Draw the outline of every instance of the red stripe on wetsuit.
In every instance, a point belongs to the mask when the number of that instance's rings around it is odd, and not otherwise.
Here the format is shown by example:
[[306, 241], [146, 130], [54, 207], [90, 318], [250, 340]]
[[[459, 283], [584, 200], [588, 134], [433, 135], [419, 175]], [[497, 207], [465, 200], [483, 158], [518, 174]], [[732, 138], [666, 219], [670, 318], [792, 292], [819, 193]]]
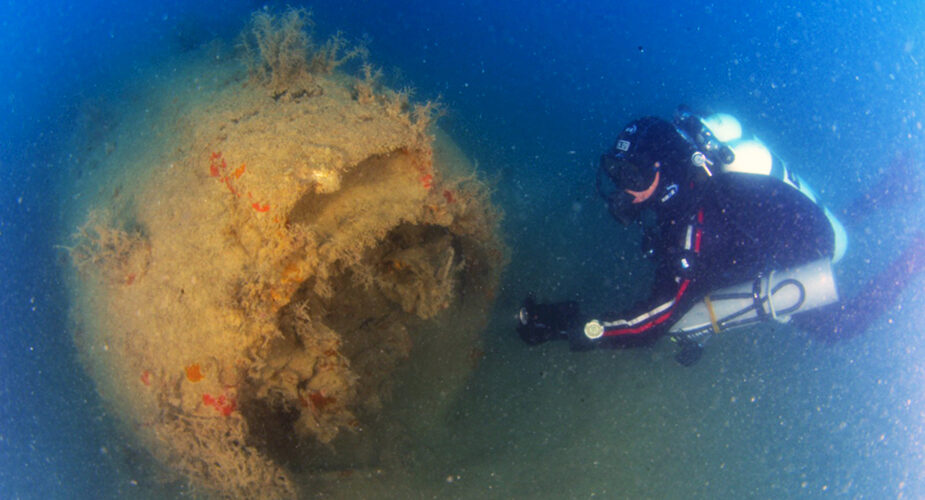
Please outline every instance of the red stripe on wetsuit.
[[[675, 311], [677, 306], [688, 287], [691, 279], [684, 279], [681, 283], [672, 303], [664, 312], [644, 322], [637, 326], [609, 329], [605, 328], [603, 335], [605, 337], [613, 337], [627, 335], [633, 335], [643, 333], [663, 323], [671, 317]], [[701, 208], [697, 214], [698, 227], [697, 227], [694, 235], [693, 250], [695, 254], [699, 254], [701, 245], [702, 235], [703, 211]]]

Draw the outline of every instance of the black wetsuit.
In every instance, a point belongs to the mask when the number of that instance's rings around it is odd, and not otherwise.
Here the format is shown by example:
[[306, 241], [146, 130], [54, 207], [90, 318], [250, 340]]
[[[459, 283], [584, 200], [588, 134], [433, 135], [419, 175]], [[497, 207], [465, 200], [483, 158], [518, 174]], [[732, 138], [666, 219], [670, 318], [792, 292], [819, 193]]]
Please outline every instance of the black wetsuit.
[[[822, 209], [796, 189], [773, 177], [739, 173], [719, 173], [695, 183], [687, 172], [666, 172], [658, 189], [647, 204], [656, 212], [656, 227], [652, 228], [656, 263], [655, 282], [650, 296], [628, 310], [613, 316], [600, 318], [605, 327], [603, 336], [593, 342], [586, 338], [580, 328], [570, 329], [569, 336], [574, 348], [639, 345], [652, 342], [708, 293], [753, 279], [761, 273], [793, 267], [834, 255], [834, 232]], [[688, 189], [678, 189], [683, 184]]]

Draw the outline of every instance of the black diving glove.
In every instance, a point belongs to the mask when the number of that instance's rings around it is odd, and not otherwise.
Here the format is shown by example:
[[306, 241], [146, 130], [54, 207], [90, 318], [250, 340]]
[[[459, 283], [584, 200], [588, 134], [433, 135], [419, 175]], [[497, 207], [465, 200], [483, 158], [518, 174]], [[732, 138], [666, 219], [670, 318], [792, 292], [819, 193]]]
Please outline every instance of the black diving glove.
[[568, 331], [578, 326], [579, 304], [573, 301], [545, 304], [537, 304], [532, 296], [527, 296], [517, 316], [518, 322], [517, 331], [522, 340], [529, 345], [535, 345], [551, 340], [568, 338]]

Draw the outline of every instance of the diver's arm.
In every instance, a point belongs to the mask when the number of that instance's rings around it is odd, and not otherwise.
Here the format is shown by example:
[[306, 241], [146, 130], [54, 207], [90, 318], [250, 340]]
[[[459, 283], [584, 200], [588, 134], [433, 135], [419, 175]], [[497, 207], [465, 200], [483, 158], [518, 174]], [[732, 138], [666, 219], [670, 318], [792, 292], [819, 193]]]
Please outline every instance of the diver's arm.
[[[577, 302], [564, 302], [548, 304], [537, 304], [530, 296], [526, 299], [518, 315], [518, 332], [524, 341], [532, 345], [551, 340], [568, 338], [572, 347], [576, 349], [586, 349], [600, 346], [631, 345], [648, 343], [669, 326], [688, 298], [688, 289], [691, 284], [692, 271], [699, 256], [703, 231], [703, 214], [702, 209], [693, 216], [688, 224], [682, 227], [680, 236], [663, 238], [654, 256], [659, 261], [656, 267], [656, 278], [650, 298], [641, 302], [619, 317], [611, 315], [581, 316]], [[672, 251], [666, 251], [668, 241], [681, 241]]]
[[[680, 236], [667, 238], [662, 242], [656, 255], [659, 261], [656, 270], [655, 282], [649, 298], [636, 304], [618, 317], [609, 317], [605, 315], [590, 318], [585, 322], [581, 333], [582, 341], [593, 344], [602, 342], [622, 344], [634, 344], [646, 337], [653, 338], [667, 329], [673, 322], [689, 297], [689, 289], [692, 283], [692, 271], [699, 259], [703, 234], [702, 226], [703, 218], [702, 211], [698, 211], [689, 224], [684, 227]], [[676, 249], [669, 251], [666, 248], [668, 241], [681, 241]]]
[[670, 277], [657, 280], [653, 293], [649, 300], [639, 302], [622, 317], [611, 314], [598, 315], [594, 319], [582, 316], [577, 302], [537, 303], [532, 296], [527, 297], [517, 315], [517, 333], [526, 344], [535, 345], [551, 340], [568, 340], [573, 350], [583, 350], [599, 347], [621, 347], [648, 344], [671, 323], [679, 308], [678, 303], [682, 300], [690, 280], [681, 281], [680, 285]]
[[618, 344], [625, 343], [629, 344], [637, 342], [644, 338], [650, 338], [658, 335], [671, 325], [690, 285], [690, 280], [686, 279], [674, 285], [668, 293], [660, 293], [652, 295], [655, 299], [638, 304], [621, 316], [616, 318], [608, 318], [604, 316], [589, 319], [583, 324], [580, 341], [592, 344], [599, 343]]

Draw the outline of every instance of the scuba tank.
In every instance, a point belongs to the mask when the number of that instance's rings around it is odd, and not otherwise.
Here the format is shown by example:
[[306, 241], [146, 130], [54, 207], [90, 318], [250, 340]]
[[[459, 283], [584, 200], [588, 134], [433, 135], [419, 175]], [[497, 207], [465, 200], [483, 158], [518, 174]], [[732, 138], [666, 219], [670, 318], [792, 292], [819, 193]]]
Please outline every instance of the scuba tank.
[[734, 116], [716, 113], [703, 119], [681, 106], [675, 114], [675, 125], [682, 134], [699, 149], [690, 160], [694, 165], [703, 169], [707, 177], [723, 173], [735, 173], [773, 177], [799, 192], [822, 209], [833, 230], [835, 247], [832, 258], [824, 258], [792, 269], [778, 270], [756, 276], [753, 280], [712, 292], [686, 312], [669, 330], [670, 339], [683, 347], [679, 359], [684, 364], [692, 363], [699, 357], [700, 349], [713, 335], [723, 331], [749, 325], [770, 319], [785, 323], [794, 314], [831, 304], [839, 300], [831, 265], [843, 257], [847, 248], [847, 232], [831, 211], [819, 202], [819, 197], [809, 185], [794, 173], [757, 138], [744, 139], [742, 125]]
[[690, 160], [694, 165], [703, 169], [709, 178], [718, 172], [731, 173], [740, 173], [773, 177], [801, 193], [822, 209], [832, 228], [835, 238], [835, 247], [832, 261], [837, 262], [845, 255], [848, 243], [847, 232], [842, 224], [828, 208], [821, 204], [818, 194], [799, 176], [793, 172], [757, 138], [745, 139], [740, 121], [728, 114], [716, 113], [705, 118], [701, 118], [682, 105], [675, 113], [674, 121], [679, 132], [699, 149]]
[[793, 314], [832, 304], [838, 300], [831, 262], [827, 257], [805, 265], [782, 271], [773, 271], [765, 275], [759, 275], [754, 280], [726, 288], [710, 294], [696, 304], [668, 330], [673, 340], [682, 344], [691, 342], [702, 346], [715, 333], [771, 319], [781, 322], [787, 322]]

